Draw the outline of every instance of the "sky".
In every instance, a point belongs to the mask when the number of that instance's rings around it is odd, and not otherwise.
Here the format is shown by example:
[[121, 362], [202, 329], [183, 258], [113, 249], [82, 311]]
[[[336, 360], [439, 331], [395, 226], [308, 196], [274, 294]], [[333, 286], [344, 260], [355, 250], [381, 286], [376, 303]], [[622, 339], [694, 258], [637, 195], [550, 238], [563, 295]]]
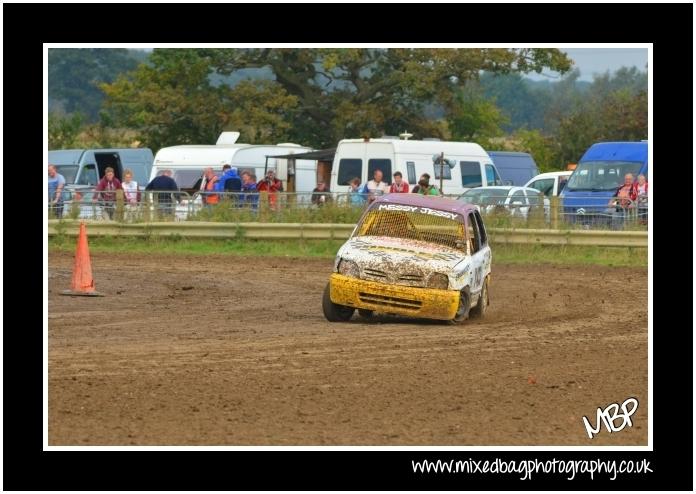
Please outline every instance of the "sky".
[[[579, 68], [581, 73], [579, 80], [589, 81], [593, 81], [593, 74], [603, 73], [607, 71], [613, 72], [622, 67], [629, 67], [636, 66], [640, 71], [645, 71], [648, 60], [648, 48], [568, 48], [562, 50], [566, 52], [575, 63], [574, 67]], [[532, 73], [525, 76], [534, 80], [553, 80], [558, 77], [557, 73], [548, 71], [541, 74]]]

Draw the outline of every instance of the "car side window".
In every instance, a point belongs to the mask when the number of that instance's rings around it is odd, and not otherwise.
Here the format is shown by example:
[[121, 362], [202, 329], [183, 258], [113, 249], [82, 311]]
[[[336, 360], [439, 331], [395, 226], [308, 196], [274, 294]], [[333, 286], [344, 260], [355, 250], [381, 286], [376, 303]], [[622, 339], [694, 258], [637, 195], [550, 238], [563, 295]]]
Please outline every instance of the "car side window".
[[79, 185], [97, 186], [98, 180], [95, 164], [89, 164], [84, 166], [78, 182]]
[[487, 245], [487, 236], [484, 225], [483, 226], [483, 221], [478, 211], [475, 211], [474, 213], [476, 221], [477, 226], [479, 231], [481, 244], [482, 247], [486, 245]]
[[468, 227], [469, 239], [471, 250], [471, 254], [478, 252], [481, 248], [481, 238], [479, 230], [477, 221], [475, 217], [475, 212], [470, 212], [468, 218]]
[[521, 190], [517, 190], [519, 191], [514, 192], [511, 197], [511, 203], [520, 202], [523, 204], [526, 204], [526, 200], [524, 192]]

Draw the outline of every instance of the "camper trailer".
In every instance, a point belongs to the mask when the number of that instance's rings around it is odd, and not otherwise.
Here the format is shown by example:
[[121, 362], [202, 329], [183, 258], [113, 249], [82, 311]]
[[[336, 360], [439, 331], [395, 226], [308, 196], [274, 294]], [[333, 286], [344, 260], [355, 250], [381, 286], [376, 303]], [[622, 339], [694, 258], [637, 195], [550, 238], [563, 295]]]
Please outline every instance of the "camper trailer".
[[[411, 187], [417, 184], [420, 177], [424, 172], [430, 175], [430, 183], [440, 188], [441, 181], [443, 194], [460, 194], [471, 188], [490, 185], [502, 185], [498, 172], [490, 157], [480, 145], [474, 143], [431, 140], [414, 140], [391, 138], [367, 139], [344, 139], [339, 142], [334, 159], [331, 174], [331, 190], [335, 192], [346, 192], [350, 190], [349, 181], [356, 177], [361, 179], [363, 184], [372, 179], [375, 170], [380, 169], [383, 174], [383, 180], [390, 184], [396, 171], [400, 171]], [[441, 156], [445, 160], [437, 160]]]
[[276, 159], [274, 156], [286, 155], [311, 151], [311, 148], [289, 143], [257, 145], [238, 143], [239, 132], [223, 132], [215, 145], [180, 145], [160, 149], [155, 156], [150, 179], [160, 175], [164, 169], [171, 169], [175, 180], [181, 189], [192, 194], [198, 190], [203, 170], [211, 166], [215, 172], [220, 173], [225, 163], [237, 168], [239, 173], [249, 171], [256, 175], [257, 180], [261, 180], [268, 170], [274, 170], [278, 179], [282, 181], [286, 192], [311, 192], [316, 185], [316, 162], [311, 160]]

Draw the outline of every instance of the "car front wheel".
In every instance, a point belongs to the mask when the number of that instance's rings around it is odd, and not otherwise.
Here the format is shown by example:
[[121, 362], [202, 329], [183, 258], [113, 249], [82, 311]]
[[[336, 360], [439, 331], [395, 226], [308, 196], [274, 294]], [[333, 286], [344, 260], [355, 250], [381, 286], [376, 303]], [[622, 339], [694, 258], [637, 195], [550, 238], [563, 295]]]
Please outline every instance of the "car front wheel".
[[354, 312], [354, 309], [349, 307], [333, 303], [330, 297], [330, 283], [328, 283], [325, 288], [323, 295], [322, 304], [323, 311], [326, 319], [331, 322], [344, 322], [349, 320], [352, 316]]

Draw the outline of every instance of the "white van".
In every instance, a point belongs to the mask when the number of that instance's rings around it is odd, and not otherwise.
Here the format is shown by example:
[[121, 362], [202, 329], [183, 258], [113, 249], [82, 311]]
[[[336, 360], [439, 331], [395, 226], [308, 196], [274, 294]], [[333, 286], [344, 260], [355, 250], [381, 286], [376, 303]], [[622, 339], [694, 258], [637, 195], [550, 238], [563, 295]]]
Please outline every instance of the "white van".
[[[363, 184], [372, 179], [375, 170], [380, 169], [383, 173], [383, 180], [391, 185], [395, 171], [401, 172], [404, 180], [413, 188], [423, 173], [430, 174], [430, 183], [440, 188], [441, 169], [443, 174], [443, 194], [460, 194], [472, 187], [495, 185], [502, 185], [499, 175], [490, 157], [480, 145], [474, 143], [427, 140], [401, 140], [394, 138], [381, 138], [377, 139], [344, 139], [339, 142], [332, 166], [330, 190], [334, 192], [346, 192], [350, 190], [349, 181], [356, 177], [360, 178]], [[434, 162], [434, 156], [444, 154], [445, 159], [450, 161], [452, 166], [442, 166]]]
[[293, 166], [288, 167], [288, 159], [276, 159], [272, 156], [276, 156], [308, 152], [314, 149], [291, 143], [283, 143], [275, 145], [255, 145], [236, 142], [240, 132], [223, 132], [215, 145], [182, 145], [163, 148], [155, 154], [150, 180], [161, 174], [164, 169], [172, 169], [174, 179], [182, 190], [191, 193], [197, 192], [203, 170], [211, 166], [215, 172], [220, 173], [225, 162], [237, 168], [239, 173], [246, 170], [255, 173], [258, 182], [264, 177], [266, 170], [275, 170], [277, 178], [283, 182], [284, 191], [310, 192], [316, 187], [316, 162], [311, 160], [296, 160]]

